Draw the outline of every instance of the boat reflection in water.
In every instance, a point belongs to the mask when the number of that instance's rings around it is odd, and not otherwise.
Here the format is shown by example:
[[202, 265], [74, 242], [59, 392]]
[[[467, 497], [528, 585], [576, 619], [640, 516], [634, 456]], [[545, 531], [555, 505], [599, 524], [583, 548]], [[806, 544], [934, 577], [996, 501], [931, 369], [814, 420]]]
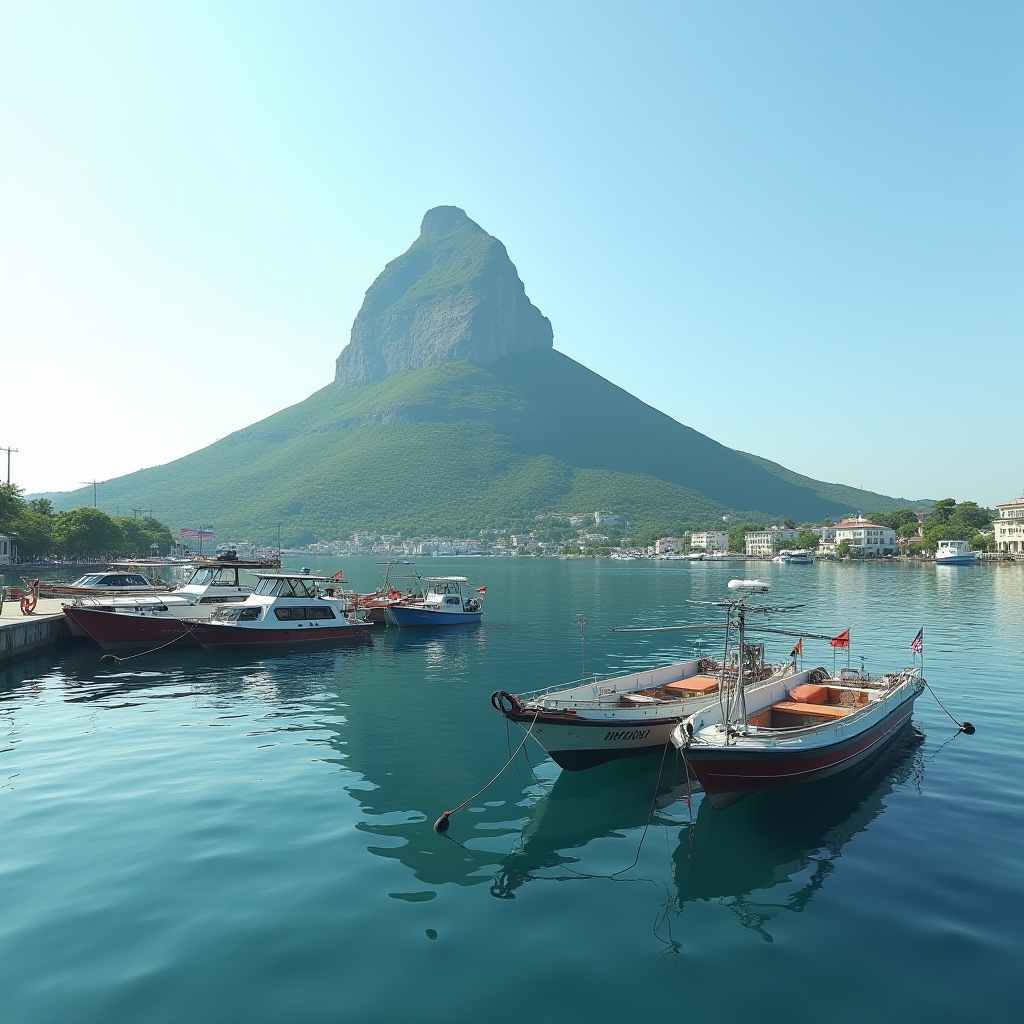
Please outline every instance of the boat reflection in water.
[[[921, 777], [923, 770], [921, 749], [925, 736], [912, 724], [864, 769], [809, 784], [798, 791], [786, 790], [764, 793], [723, 813], [702, 802], [692, 830], [692, 841], [686, 833], [673, 855], [675, 881], [680, 907], [693, 900], [718, 901], [731, 908], [742, 924], [772, 941], [764, 926], [781, 911], [801, 912], [835, 869], [843, 847], [883, 812], [886, 799], [895, 789]], [[781, 898], [772, 899], [771, 889], [787, 886]]]
[[[724, 812], [714, 811], [698, 792], [693, 793], [694, 823], [688, 826], [685, 774], [668, 760], [656, 797], [652, 825], [683, 824], [672, 860], [672, 879], [676, 892], [671, 908], [680, 913], [689, 901], [717, 901], [733, 910], [740, 922], [772, 942], [765, 925], [780, 912], [802, 910], [833, 872], [844, 845], [884, 811], [887, 796], [923, 772], [920, 750], [925, 736], [912, 725], [864, 769], [803, 786], [798, 794], [784, 790], [760, 794]], [[536, 806], [524, 828], [520, 848], [505, 858], [493, 881], [492, 895], [513, 899], [517, 889], [528, 881], [588, 876], [578, 869], [579, 858], [572, 853], [595, 840], [645, 826], [660, 768], [655, 758], [653, 765], [609, 765], [589, 773], [563, 773]], [[637, 877], [635, 872], [619, 874], [619, 878]], [[784, 895], [771, 893], [784, 886]]]

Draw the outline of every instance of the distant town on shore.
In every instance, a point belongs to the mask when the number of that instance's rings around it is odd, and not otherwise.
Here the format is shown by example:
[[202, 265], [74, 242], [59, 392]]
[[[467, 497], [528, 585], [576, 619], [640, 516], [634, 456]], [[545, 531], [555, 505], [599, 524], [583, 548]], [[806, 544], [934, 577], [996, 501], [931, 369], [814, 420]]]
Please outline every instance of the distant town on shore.
[[[770, 558], [784, 551], [805, 550], [820, 558], [854, 559], [925, 558], [932, 556], [941, 540], [959, 540], [995, 559], [1024, 555], [1024, 496], [987, 509], [972, 501], [941, 500], [929, 508], [865, 513], [835, 521], [772, 524], [724, 521], [720, 527], [680, 531], [676, 536], [650, 528], [635, 529], [625, 517], [612, 511], [540, 515], [505, 529], [482, 529], [474, 536], [420, 536], [398, 532], [356, 531], [343, 539], [323, 540], [283, 549], [287, 553], [329, 557], [356, 555], [395, 557], [491, 556], [665, 558], [695, 555]], [[282, 547], [262, 545], [247, 539], [218, 535], [214, 524], [172, 529], [153, 516], [113, 517], [91, 505], [56, 513], [45, 499], [25, 500], [15, 486], [0, 484], [0, 565], [126, 557], [211, 557], [230, 550], [245, 558], [274, 557]]]

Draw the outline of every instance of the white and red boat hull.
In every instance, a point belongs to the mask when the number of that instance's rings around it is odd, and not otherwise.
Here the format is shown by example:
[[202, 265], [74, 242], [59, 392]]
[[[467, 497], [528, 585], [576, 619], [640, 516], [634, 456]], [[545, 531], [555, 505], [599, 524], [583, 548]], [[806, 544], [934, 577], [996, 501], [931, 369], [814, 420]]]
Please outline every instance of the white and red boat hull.
[[156, 647], [185, 636], [194, 625], [177, 618], [164, 615], [136, 615], [93, 608], [64, 605], [64, 613], [70, 622], [106, 650], [125, 650], [140, 647]]
[[721, 809], [755, 792], [800, 784], [825, 778], [861, 764], [877, 754], [894, 738], [911, 719], [913, 708], [913, 697], [903, 704], [898, 706], [871, 728], [846, 740], [826, 746], [797, 751], [771, 750], [738, 750], [734, 747], [685, 749], [683, 754], [714, 808]]

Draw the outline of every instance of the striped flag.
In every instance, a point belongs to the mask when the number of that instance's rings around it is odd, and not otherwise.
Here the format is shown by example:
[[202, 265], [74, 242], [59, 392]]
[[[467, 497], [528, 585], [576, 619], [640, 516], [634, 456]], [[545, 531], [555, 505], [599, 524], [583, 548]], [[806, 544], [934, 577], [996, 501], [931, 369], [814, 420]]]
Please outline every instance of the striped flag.
[[799, 654], [802, 654], [803, 646], [803, 638], [801, 637], [797, 644], [794, 647], [791, 652], [791, 657], [795, 657]]
[[485, 596], [486, 594], [486, 586], [484, 586], [480, 588], [477, 588], [476, 592], [480, 594]]
[[923, 627], [922, 627], [912, 642], [911, 649], [915, 654], [923, 654]]

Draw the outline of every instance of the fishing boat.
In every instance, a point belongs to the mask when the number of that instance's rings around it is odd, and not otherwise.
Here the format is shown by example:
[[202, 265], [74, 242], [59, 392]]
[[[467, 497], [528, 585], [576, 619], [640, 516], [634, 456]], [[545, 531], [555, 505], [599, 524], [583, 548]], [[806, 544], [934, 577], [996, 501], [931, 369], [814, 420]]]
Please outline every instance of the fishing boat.
[[190, 623], [210, 618], [216, 609], [226, 604], [242, 603], [254, 590], [244, 583], [239, 573], [267, 570], [267, 563], [226, 558], [191, 563], [192, 573], [186, 584], [169, 593], [160, 594], [142, 593], [126, 596], [76, 594], [62, 605], [72, 634], [90, 637], [102, 647], [112, 651], [159, 646], [187, 633]]
[[[532, 735], [562, 769], [585, 770], [615, 759], [641, 756], [664, 749], [678, 721], [717, 697], [724, 683], [737, 676], [739, 669], [737, 663], [724, 667], [709, 658], [703, 658], [622, 675], [579, 681], [514, 695], [501, 690], [492, 694], [492, 704], [504, 717], [530, 729]], [[762, 645], [746, 645], [746, 685], [756, 687], [784, 677], [792, 670], [792, 664], [772, 665], [764, 662]]]
[[338, 643], [369, 635], [373, 628], [371, 623], [361, 618], [349, 596], [337, 593], [338, 582], [330, 577], [320, 577], [303, 573], [255, 573], [258, 580], [255, 590], [242, 603], [218, 607], [208, 621], [185, 624], [193, 637], [203, 648], [221, 648], [225, 647], [294, 648]]
[[[423, 594], [420, 587], [408, 588], [404, 591], [395, 586], [390, 572], [395, 565], [412, 566], [415, 562], [390, 560], [377, 565], [385, 565], [383, 585], [372, 593], [358, 595], [359, 606], [366, 611], [368, 621], [381, 624], [386, 622], [386, 608], [423, 601]], [[394, 578], [420, 580], [421, 576], [413, 575]]]
[[950, 565], [977, 564], [981, 562], [981, 551], [971, 551], [967, 541], [959, 540], [939, 540], [935, 558], [936, 565]]
[[[479, 623], [482, 618], [482, 600], [477, 597], [464, 598], [462, 588], [469, 585], [469, 578], [458, 576], [418, 577], [425, 589], [421, 599], [391, 604], [384, 608], [387, 624], [400, 628], [437, 627]], [[487, 588], [481, 588], [476, 591], [482, 598]]]
[[[715, 702], [709, 702], [671, 729], [671, 739], [702, 786], [712, 807], [720, 810], [757, 791], [785, 787], [824, 778], [855, 767], [878, 754], [909, 723], [915, 700], [926, 685], [920, 670], [915, 667], [876, 676], [850, 667], [830, 674], [824, 667], [796, 672], [754, 688], [744, 686], [742, 661], [736, 683]], [[730, 621], [735, 618], [742, 646], [748, 613], [793, 610], [784, 608], [748, 607], [744, 581], [729, 582], [739, 597], [716, 603], [728, 609]]]

